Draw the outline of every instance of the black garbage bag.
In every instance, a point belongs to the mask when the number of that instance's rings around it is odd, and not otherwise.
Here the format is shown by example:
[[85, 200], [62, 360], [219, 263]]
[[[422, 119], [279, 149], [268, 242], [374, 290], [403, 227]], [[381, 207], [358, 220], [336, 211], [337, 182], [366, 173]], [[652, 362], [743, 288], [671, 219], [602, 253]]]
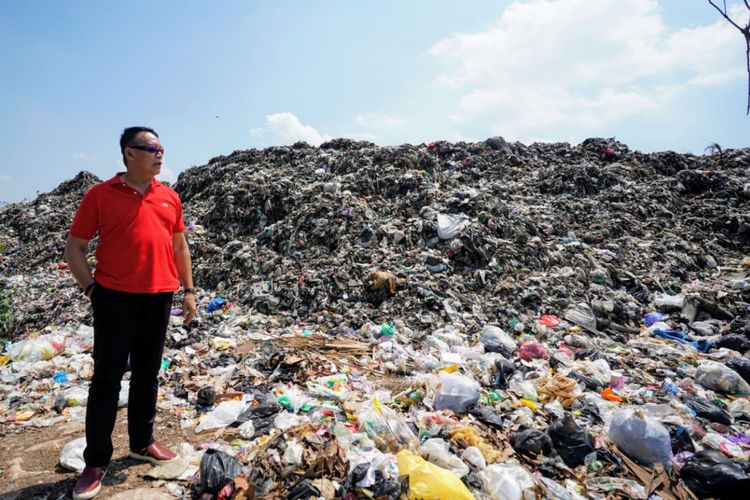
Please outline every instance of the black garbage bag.
[[563, 418], [553, 422], [547, 430], [547, 433], [551, 440], [553, 446], [567, 466], [574, 467], [584, 464], [585, 460], [585, 456], [594, 451], [594, 441], [591, 435], [587, 433], [585, 429], [579, 426], [575, 421], [571, 413], [566, 412]]
[[207, 386], [202, 388], [198, 391], [197, 398], [197, 404], [204, 407], [208, 407], [213, 406], [216, 400], [216, 395], [215, 390], [211, 387]]
[[716, 497], [720, 499], [747, 498], [747, 493], [750, 486], [750, 478], [740, 465], [726, 457], [718, 451], [706, 449], [698, 452], [687, 460], [680, 471], [681, 478], [689, 489], [700, 498]]
[[732, 333], [722, 336], [714, 342], [717, 348], [724, 348], [731, 349], [738, 352], [743, 353], [750, 349], [750, 339], [742, 335]]
[[525, 456], [536, 457], [541, 453], [547, 456], [552, 452], [552, 442], [549, 436], [541, 430], [533, 429], [525, 429], [517, 432], [511, 436], [510, 441], [511, 445], [516, 452]]
[[396, 500], [403, 498], [402, 495], [408, 493], [408, 476], [402, 476], [403, 481], [399, 481], [398, 479], [388, 480], [384, 479], [376, 482], [371, 488], [374, 497], [379, 499]]
[[738, 373], [744, 380], [750, 383], [750, 359], [746, 357], [740, 357], [734, 358], [726, 362], [726, 366], [732, 369]]
[[578, 399], [572, 405], [571, 409], [580, 411], [580, 414], [578, 415], [579, 421], [583, 419], [590, 425], [594, 425], [603, 424], [603, 420], [596, 405], [583, 399]]
[[515, 364], [507, 359], [495, 360], [495, 369], [492, 374], [492, 388], [508, 389], [509, 381], [512, 375], [516, 370]]
[[706, 420], [726, 425], [732, 425], [733, 421], [732, 417], [728, 413], [712, 402], [704, 398], [702, 398], [695, 396], [697, 397], [686, 397], [683, 402], [690, 408], [695, 411], [697, 416]]
[[286, 498], [289, 500], [306, 500], [310, 498], [316, 498], [320, 497], [320, 491], [308, 480], [304, 480], [299, 483], [292, 489], [288, 493]]
[[200, 468], [200, 484], [204, 492], [216, 494], [227, 484], [232, 483], [237, 475], [241, 473], [241, 464], [231, 456], [222, 451], [213, 449], [207, 449], [201, 459]]
[[573, 371], [569, 373], [569, 376], [583, 383], [587, 389], [594, 391], [599, 392], [605, 388], [602, 383], [595, 379], [582, 374], [578, 372]]
[[686, 428], [674, 424], [664, 423], [664, 426], [668, 429], [671, 439], [671, 444], [673, 455], [686, 451], [693, 453], [695, 452], [695, 446]]
[[355, 489], [355, 485], [360, 481], [365, 478], [370, 467], [370, 462], [367, 462], [359, 464], [352, 469], [340, 486], [337, 493], [341, 497], [345, 497], [349, 492], [353, 492]]
[[278, 403], [270, 398], [266, 398], [262, 396], [258, 396], [256, 400], [260, 401], [258, 405], [250, 406], [243, 411], [231, 425], [233, 427], [238, 427], [248, 420], [252, 420], [256, 435], [263, 435], [270, 429], [274, 427], [274, 417], [282, 410], [282, 406]]
[[503, 421], [502, 416], [491, 407], [483, 404], [476, 404], [469, 409], [469, 413], [482, 422], [497, 429], [503, 429]]

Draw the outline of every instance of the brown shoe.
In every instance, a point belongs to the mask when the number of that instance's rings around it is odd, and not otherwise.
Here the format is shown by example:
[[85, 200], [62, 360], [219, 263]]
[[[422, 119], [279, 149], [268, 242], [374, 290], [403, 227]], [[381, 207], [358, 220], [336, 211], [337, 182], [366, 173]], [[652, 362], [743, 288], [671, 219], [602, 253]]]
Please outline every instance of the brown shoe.
[[137, 451], [131, 450], [129, 454], [130, 457], [136, 459], [150, 462], [156, 465], [161, 465], [169, 462], [175, 459], [178, 455], [170, 449], [163, 445], [157, 441], [154, 442], [144, 449]]
[[87, 500], [95, 497], [99, 492], [101, 488], [101, 480], [106, 469], [102, 467], [85, 467], [74, 488], [73, 495], [73, 500]]

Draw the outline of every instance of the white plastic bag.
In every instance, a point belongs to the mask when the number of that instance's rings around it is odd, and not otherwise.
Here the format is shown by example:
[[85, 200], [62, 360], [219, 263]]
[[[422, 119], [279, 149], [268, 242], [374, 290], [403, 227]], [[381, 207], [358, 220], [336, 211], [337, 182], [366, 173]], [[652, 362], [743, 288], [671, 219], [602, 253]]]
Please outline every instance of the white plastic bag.
[[32, 362], [50, 359], [63, 351], [65, 338], [59, 335], [43, 335], [38, 337], [21, 341], [11, 344], [8, 350], [8, 354], [13, 361], [21, 361]]
[[436, 392], [434, 400], [436, 409], [440, 410], [449, 409], [457, 413], [464, 413], [473, 405], [478, 401], [480, 394], [480, 385], [474, 380], [458, 373], [449, 373], [441, 372], [439, 376], [440, 381], [440, 385]]
[[523, 467], [515, 465], [492, 464], [479, 474], [484, 485], [485, 491], [493, 500], [515, 500], [534, 499], [535, 495], [533, 491], [534, 485], [533, 477]]
[[54, 402], [54, 406], [57, 411], [61, 413], [66, 407], [86, 406], [88, 397], [88, 388], [78, 385], [76, 385], [57, 393]]
[[234, 400], [223, 402], [216, 406], [213, 411], [204, 415], [194, 432], [199, 433], [205, 430], [220, 428], [226, 427], [234, 422], [242, 412], [246, 409], [247, 405], [246, 401], [239, 401]]
[[685, 300], [683, 296], [679, 295], [672, 296], [665, 293], [657, 292], [654, 295], [654, 303], [657, 307], [664, 306], [668, 308], [678, 309], [682, 309], [684, 305]]
[[252, 439], [255, 433], [255, 428], [252, 420], [248, 420], [239, 426], [238, 431], [240, 435], [243, 439]]
[[438, 229], [437, 229], [439, 238], [446, 240], [454, 238], [460, 234], [469, 223], [468, 217], [462, 214], [442, 214], [442, 213], [437, 216]]
[[463, 451], [462, 456], [463, 459], [473, 465], [480, 470], [485, 469], [487, 465], [486, 461], [479, 448], [475, 446], [469, 446]]
[[60, 457], [60, 465], [70, 470], [78, 472], [82, 472], [85, 466], [85, 462], [83, 457], [83, 453], [86, 447], [86, 437], [81, 437], [68, 442], [63, 448]]
[[669, 432], [661, 423], [637, 410], [629, 409], [622, 409], [615, 412], [611, 421], [608, 434], [610, 439], [627, 455], [638, 462], [648, 465], [662, 463], [669, 466], [672, 455], [671, 438]]
[[509, 334], [497, 326], [487, 325], [482, 330], [481, 342], [487, 350], [492, 352], [505, 351], [512, 353], [517, 350], [517, 344]]
[[426, 457], [428, 461], [443, 468], [451, 471], [461, 478], [469, 473], [469, 467], [459, 458], [449, 452], [448, 444], [442, 439], [436, 438], [432, 438], [425, 441], [421, 447], [421, 454]]
[[707, 360], [701, 363], [697, 369], [695, 377], [696, 382], [708, 389], [729, 394], [739, 393], [750, 394], [750, 385], [735, 371], [721, 363]]

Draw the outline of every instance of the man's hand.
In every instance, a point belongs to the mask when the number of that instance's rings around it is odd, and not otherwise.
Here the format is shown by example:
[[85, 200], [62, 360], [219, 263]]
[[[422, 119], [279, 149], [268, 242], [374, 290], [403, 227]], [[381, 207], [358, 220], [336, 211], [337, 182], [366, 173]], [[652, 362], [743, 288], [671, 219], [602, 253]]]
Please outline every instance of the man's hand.
[[182, 306], [184, 319], [183, 326], [187, 326], [196, 316], [196, 299], [194, 293], [186, 293], [183, 298]]

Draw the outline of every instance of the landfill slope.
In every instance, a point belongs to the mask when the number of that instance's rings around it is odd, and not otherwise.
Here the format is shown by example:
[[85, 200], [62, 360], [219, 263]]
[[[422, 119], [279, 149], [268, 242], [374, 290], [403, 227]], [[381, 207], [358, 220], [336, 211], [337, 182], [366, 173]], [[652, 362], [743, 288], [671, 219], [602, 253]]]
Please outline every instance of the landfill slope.
[[[113, 473], [104, 482], [101, 497], [140, 498], [147, 494], [185, 498], [466, 498], [516, 500], [531, 498], [737, 498], [750, 484], [750, 149], [713, 150], [711, 154], [640, 153], [612, 139], [589, 139], [576, 146], [565, 143], [523, 145], [495, 137], [479, 143], [436, 143], [385, 147], [338, 138], [314, 148], [306, 144], [236, 152], [183, 171], [173, 187], [182, 199], [197, 291], [198, 318], [184, 327], [179, 292], [175, 297], [161, 366], [156, 435], [181, 454], [165, 467], [147, 468], [124, 456], [129, 372], [122, 381]], [[47, 194], [0, 209], [0, 418], [0, 448], [25, 450], [0, 457], [0, 496], [11, 498], [66, 495], [83, 465], [83, 425], [93, 364], [92, 306], [71, 277], [62, 253], [68, 228], [83, 194], [100, 179], [84, 171]], [[96, 266], [94, 240], [88, 262]]]
[[[705, 156], [636, 152], [613, 140], [590, 139], [575, 147], [566, 143], [525, 145], [493, 138], [481, 143], [438, 143], [387, 147], [341, 139], [314, 148], [304, 144], [236, 152], [182, 172], [174, 187], [181, 196], [189, 229], [199, 226], [200, 232], [188, 232], [198, 286], [263, 313], [287, 315], [289, 321], [316, 320], [355, 327], [367, 320], [388, 317], [408, 318], [415, 328], [427, 328], [460, 317], [480, 324], [487, 321], [503, 322], [519, 316], [562, 311], [576, 302], [613, 301], [614, 311], [598, 311], [600, 318], [634, 329], [655, 292], [680, 293], [684, 285], [740, 260], [750, 241], [749, 188], [750, 150], [732, 150]], [[99, 179], [85, 172], [27, 203], [13, 204], [0, 211], [1, 275], [2, 287], [13, 291], [13, 335], [77, 315], [66, 306], [70, 282], [58, 281], [55, 293], [44, 278], [59, 271], [66, 232], [82, 194]], [[406, 282], [395, 295], [371, 289], [370, 273], [377, 270], [389, 271]], [[458, 214], [468, 221], [455, 239], [440, 239], [436, 214]], [[740, 289], [725, 295], [706, 290], [706, 299], [735, 310], [743, 303]], [[80, 306], [82, 297], [72, 298]]]

